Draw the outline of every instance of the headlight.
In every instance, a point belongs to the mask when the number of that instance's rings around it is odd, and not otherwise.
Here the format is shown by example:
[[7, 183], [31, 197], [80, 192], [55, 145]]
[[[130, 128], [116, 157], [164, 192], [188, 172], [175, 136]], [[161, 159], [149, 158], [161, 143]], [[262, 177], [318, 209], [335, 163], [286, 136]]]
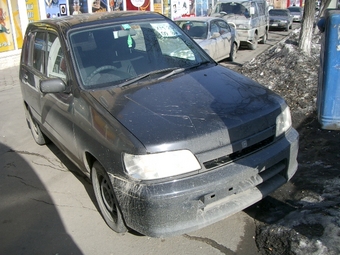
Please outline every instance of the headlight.
[[156, 179], [173, 176], [197, 170], [201, 168], [199, 163], [195, 157], [190, 151], [186, 150], [179, 150], [181, 151], [176, 151], [159, 153], [142, 155], [133, 155], [124, 153], [123, 158], [126, 170], [128, 174], [132, 177], [136, 179], [145, 180], [149, 180]]
[[251, 29], [251, 27], [250, 23], [246, 23], [248, 24], [237, 24], [236, 27], [237, 29], [242, 30], [247, 30]]
[[290, 110], [288, 106], [287, 105], [285, 109], [278, 117], [277, 115], [276, 122], [276, 136], [278, 136], [285, 132], [290, 128], [292, 124]]

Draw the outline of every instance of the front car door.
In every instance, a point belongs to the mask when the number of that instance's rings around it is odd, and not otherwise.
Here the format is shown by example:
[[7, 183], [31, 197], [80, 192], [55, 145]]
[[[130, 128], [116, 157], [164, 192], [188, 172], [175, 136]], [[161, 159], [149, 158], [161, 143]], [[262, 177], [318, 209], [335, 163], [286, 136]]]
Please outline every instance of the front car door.
[[214, 43], [214, 47], [211, 49], [211, 53], [210, 53], [213, 57], [214, 60], [219, 61], [229, 56], [230, 50], [231, 41], [232, 37], [230, 28], [228, 24], [225, 21], [221, 20], [216, 20], [212, 22], [211, 21], [210, 27], [211, 35], [212, 37], [215, 33], [219, 33], [219, 36], [215, 38], [211, 39]]
[[221, 36], [223, 40], [223, 49], [221, 49], [221, 53], [223, 53], [220, 58], [224, 58], [228, 57], [231, 51], [233, 40], [231, 29], [228, 23], [223, 20], [219, 20], [217, 23], [218, 26], [220, 31]]
[[[73, 128], [73, 96], [70, 92], [69, 65], [66, 60], [65, 55], [65, 51], [62, 46], [57, 33], [50, 29], [33, 29], [28, 35], [27, 46], [30, 49], [27, 55], [27, 65], [24, 66], [23, 76], [28, 86], [24, 86], [27, 94], [28, 89], [31, 96], [25, 98], [34, 118], [40, 123], [43, 132], [47, 134], [59, 148], [67, 153], [71, 158], [75, 156], [76, 148], [76, 143]], [[61, 93], [42, 93], [40, 87], [41, 81], [52, 78], [60, 78], [66, 85], [67, 89]]]

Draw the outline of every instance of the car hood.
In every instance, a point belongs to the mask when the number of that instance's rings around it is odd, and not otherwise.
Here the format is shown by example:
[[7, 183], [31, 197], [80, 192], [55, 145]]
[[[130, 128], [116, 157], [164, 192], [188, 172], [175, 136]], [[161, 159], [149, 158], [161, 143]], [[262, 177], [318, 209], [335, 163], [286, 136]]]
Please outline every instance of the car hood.
[[274, 125], [283, 103], [283, 99], [259, 84], [235, 72], [218, 65], [212, 67], [204, 68], [200, 70], [185, 72], [164, 80], [151, 83], [135, 84], [120, 88], [115, 86], [107, 90], [99, 90], [90, 92], [95, 99], [137, 138], [142, 142], [148, 152], [158, 152], [164, 150], [189, 149], [196, 153], [220, 147], [253, 135]]
[[[230, 23], [231, 22], [237, 25], [240, 24], [244, 24], [249, 22], [249, 18], [243, 15], [235, 14], [232, 13], [224, 15], [215, 13], [215, 14], [211, 15], [217, 17], [222, 18], [228, 22]], [[232, 25], [231, 23], [230, 25]]]

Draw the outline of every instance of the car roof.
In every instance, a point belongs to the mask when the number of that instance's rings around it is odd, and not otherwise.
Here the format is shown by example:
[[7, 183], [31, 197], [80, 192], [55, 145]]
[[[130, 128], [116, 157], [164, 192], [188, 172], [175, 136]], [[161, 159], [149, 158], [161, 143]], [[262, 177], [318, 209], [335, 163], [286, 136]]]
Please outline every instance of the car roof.
[[302, 10], [302, 8], [297, 6], [291, 6], [289, 7], [288, 8], [288, 9], [293, 10]]
[[212, 20], [221, 20], [225, 21], [224, 19], [217, 17], [212, 17], [210, 16], [206, 17], [199, 16], [195, 17], [185, 17], [174, 20], [176, 21], [174, 22], [179, 21], [193, 21], [210, 22]]
[[58, 30], [64, 33], [71, 29], [76, 28], [87, 26], [108, 24], [114, 22], [128, 22], [135, 21], [143, 19], [169, 19], [164, 16], [160, 14], [153, 12], [129, 11], [117, 11], [115, 12], [109, 12], [89, 13], [53, 18], [46, 19], [29, 23], [28, 28], [32, 26], [37, 27], [47, 27], [45, 26], [53, 27]]
[[216, 2], [216, 4], [225, 3], [230, 3], [234, 2], [238, 3], [251, 2], [264, 2], [264, 0], [231, 0], [233, 1], [229, 0], [220, 0]]
[[289, 9], [284, 9], [276, 8], [274, 9], [270, 9], [269, 12], [278, 12], [276, 11], [283, 12], [289, 12]]
[[287, 11], [288, 9], [274, 8], [275, 9], [271, 9], [270, 11], [274, 10], [275, 11], [279, 10], [280, 11]]

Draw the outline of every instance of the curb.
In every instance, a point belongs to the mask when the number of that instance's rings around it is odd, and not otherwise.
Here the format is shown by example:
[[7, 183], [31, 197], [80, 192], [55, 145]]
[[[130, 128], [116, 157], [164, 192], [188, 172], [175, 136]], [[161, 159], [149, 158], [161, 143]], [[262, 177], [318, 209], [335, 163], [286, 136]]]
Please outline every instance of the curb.
[[16, 51], [8, 53], [0, 53], [0, 60], [1, 58], [0, 65], [0, 70], [1, 70], [12, 67], [20, 65], [19, 64], [20, 60], [21, 50], [17, 50], [19, 51]]

